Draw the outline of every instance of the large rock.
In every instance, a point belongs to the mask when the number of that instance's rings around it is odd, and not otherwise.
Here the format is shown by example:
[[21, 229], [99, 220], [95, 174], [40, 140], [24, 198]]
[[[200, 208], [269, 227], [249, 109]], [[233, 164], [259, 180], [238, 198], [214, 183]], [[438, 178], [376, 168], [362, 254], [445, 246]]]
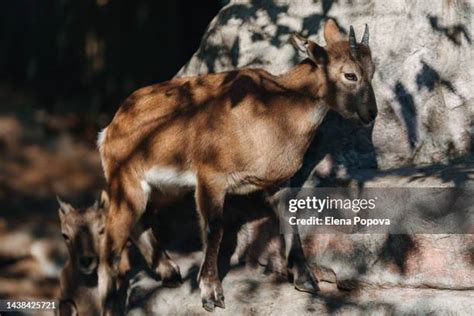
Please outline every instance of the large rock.
[[[409, 288], [430, 288], [460, 290], [474, 290], [474, 279], [470, 277], [474, 272], [474, 238], [472, 234], [474, 227], [474, 208], [470, 207], [468, 215], [462, 219], [467, 225], [469, 234], [398, 234], [394, 235], [384, 234], [319, 234], [312, 230], [302, 237], [305, 252], [316, 273], [323, 271], [329, 272], [340, 287], [349, 289], [373, 287], [384, 288], [402, 287]], [[474, 160], [467, 159], [448, 165], [437, 165], [421, 168], [401, 168], [383, 171], [367, 170], [359, 170], [338, 178], [322, 179], [314, 174], [308, 178], [303, 187], [309, 186], [318, 181], [323, 181], [322, 185], [327, 185], [360, 188], [387, 188], [388, 194], [395, 194], [390, 188], [448, 188], [461, 187], [471, 192], [474, 187]], [[269, 230], [257, 221], [249, 224], [249, 231]], [[410, 204], [422, 208], [423, 204]], [[409, 204], [408, 199], [401, 203]], [[395, 208], [386, 212], [398, 210]], [[462, 232], [461, 228], [455, 231]], [[428, 200], [425, 205], [430, 205]], [[269, 260], [274, 260], [275, 255]]]
[[[337, 282], [343, 287], [356, 287], [360, 286], [371, 287], [401, 287], [451, 289], [463, 290], [474, 289], [474, 279], [468, 276], [473, 275], [474, 234], [430, 234], [388, 235], [384, 234], [350, 235], [319, 234], [306, 236], [305, 245], [307, 254], [315, 266], [324, 266], [330, 268], [337, 277]], [[401, 168], [384, 171], [360, 170], [352, 173], [348, 176], [337, 181], [343, 186], [373, 188], [446, 188], [461, 187], [471, 190], [474, 186], [474, 161], [470, 159], [447, 165], [438, 165], [422, 168]], [[466, 221], [470, 222], [472, 233], [472, 207]]]
[[223, 8], [211, 23], [198, 50], [187, 64], [179, 71], [178, 76], [184, 76], [223, 71], [243, 67], [262, 67], [275, 74], [283, 73], [302, 59], [288, 42], [289, 32], [296, 31], [324, 45], [322, 27], [324, 20], [329, 17], [334, 18], [345, 32], [352, 23], [360, 39], [364, 23], [368, 23], [371, 33], [370, 44], [377, 67], [373, 83], [380, 113], [373, 130], [357, 128], [346, 122], [336, 115], [330, 115], [320, 130], [313, 145], [315, 151], [332, 154], [335, 170], [341, 169], [379, 166], [385, 168], [409, 164], [425, 164], [446, 161], [451, 157], [467, 153], [470, 145], [470, 127], [471, 115], [474, 111], [472, 83], [473, 70], [472, 55], [472, 18], [474, 10], [469, 1], [376, 1], [372, 0], [352, 1], [312, 1], [308, 0], [292, 1], [261, 1], [241, 0], [231, 2]]

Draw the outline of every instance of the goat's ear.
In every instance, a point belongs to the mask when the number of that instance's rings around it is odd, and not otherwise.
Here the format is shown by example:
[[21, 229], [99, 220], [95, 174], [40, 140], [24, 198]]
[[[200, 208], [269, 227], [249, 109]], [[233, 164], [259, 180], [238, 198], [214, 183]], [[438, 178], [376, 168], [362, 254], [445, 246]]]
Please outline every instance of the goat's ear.
[[57, 196], [56, 197], [57, 201], [59, 205], [59, 215], [61, 216], [65, 215], [69, 213], [74, 209], [70, 204], [63, 201]]
[[99, 208], [106, 210], [108, 209], [110, 200], [109, 199], [108, 193], [104, 190], [102, 190], [100, 195], [99, 204]]
[[314, 42], [307, 39], [295, 33], [293, 33], [290, 38], [291, 43], [301, 52], [314, 61], [317, 65], [322, 65], [327, 63], [327, 54], [324, 48], [320, 46]]
[[324, 37], [327, 44], [338, 42], [343, 40], [343, 37], [336, 23], [333, 19], [328, 19], [325, 24], [324, 27]]
[[308, 55], [319, 67], [323, 67], [327, 65], [328, 61], [328, 55], [325, 49], [317, 44], [311, 41], [309, 41], [307, 51], [308, 49]]
[[290, 41], [294, 47], [300, 51], [300, 52], [307, 53], [307, 47], [309, 40], [302, 36], [296, 33], [292, 33], [290, 37]]

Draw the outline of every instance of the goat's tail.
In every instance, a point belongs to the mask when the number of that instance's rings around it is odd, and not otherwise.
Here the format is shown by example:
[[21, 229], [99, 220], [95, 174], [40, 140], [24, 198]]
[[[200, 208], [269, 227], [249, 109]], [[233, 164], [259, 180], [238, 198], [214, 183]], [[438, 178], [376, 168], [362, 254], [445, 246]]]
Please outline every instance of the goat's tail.
[[97, 147], [99, 151], [102, 167], [106, 180], [108, 180], [107, 177], [108, 174], [106, 169], [106, 162], [104, 158], [104, 143], [107, 136], [107, 127], [98, 133], [97, 143]]

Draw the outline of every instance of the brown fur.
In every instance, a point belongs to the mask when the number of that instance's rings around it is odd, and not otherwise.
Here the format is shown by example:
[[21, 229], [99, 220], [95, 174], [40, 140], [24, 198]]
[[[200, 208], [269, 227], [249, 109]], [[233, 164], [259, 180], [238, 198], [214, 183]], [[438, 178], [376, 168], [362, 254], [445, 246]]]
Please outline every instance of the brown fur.
[[104, 229], [105, 215], [102, 205], [95, 204], [94, 206], [83, 209], [79, 209], [75, 208], [69, 204], [59, 200], [60, 205], [59, 214], [61, 225], [61, 230], [66, 242], [69, 255], [69, 259], [62, 271], [60, 277], [60, 315], [99, 315], [101, 310], [100, 301], [98, 298], [98, 289], [97, 268], [99, 261], [100, 239]]
[[[59, 212], [62, 233], [68, 249], [69, 258], [60, 275], [60, 315], [99, 315], [101, 311], [101, 305], [98, 287], [97, 267], [99, 262], [102, 238], [104, 230], [106, 209], [108, 208], [109, 200], [107, 193], [103, 190], [100, 200], [90, 207], [86, 208], [77, 208], [58, 199], [60, 205]], [[119, 269], [121, 287], [126, 286], [125, 275], [130, 269], [132, 265], [137, 265], [143, 258], [145, 264], [153, 268], [165, 286], [174, 286], [181, 281], [178, 268], [170, 259], [166, 252], [160, 248], [150, 228], [146, 227], [144, 233], [136, 239], [130, 236], [133, 241], [122, 254]], [[137, 249], [142, 253], [141, 259], [129, 257], [135, 254]], [[88, 268], [87, 261], [91, 262]]]
[[[332, 109], [352, 120], [367, 123], [372, 121], [376, 114], [375, 100], [370, 82], [374, 73], [369, 48], [359, 44], [359, 54], [355, 57], [350, 51], [348, 42], [343, 40], [334, 22], [328, 22], [325, 29], [328, 46], [324, 48], [299, 36], [293, 37], [294, 44], [309, 57], [284, 75], [275, 76], [261, 69], [245, 69], [194, 77], [181, 78], [140, 89], [126, 99], [98, 142], [111, 201], [106, 223], [106, 232], [100, 274], [101, 294], [106, 313], [112, 309], [111, 294], [115, 289], [116, 266], [125, 243], [145, 210], [149, 198], [150, 182], [148, 172], [158, 166], [158, 189], [163, 196], [177, 191], [195, 188], [197, 208], [201, 217], [205, 254], [199, 278], [203, 306], [208, 310], [213, 310], [215, 306], [224, 307], [223, 291], [217, 275], [217, 256], [222, 235], [223, 203], [227, 193], [242, 193], [274, 187], [291, 177], [301, 165], [303, 156], [317, 128], [328, 110]], [[184, 174], [185, 180], [175, 185], [169, 184]], [[347, 80], [347, 73], [358, 78], [354, 82]], [[184, 183], [192, 178], [196, 180], [194, 184]], [[166, 179], [169, 173], [173, 179]], [[298, 238], [292, 243], [300, 243]]]

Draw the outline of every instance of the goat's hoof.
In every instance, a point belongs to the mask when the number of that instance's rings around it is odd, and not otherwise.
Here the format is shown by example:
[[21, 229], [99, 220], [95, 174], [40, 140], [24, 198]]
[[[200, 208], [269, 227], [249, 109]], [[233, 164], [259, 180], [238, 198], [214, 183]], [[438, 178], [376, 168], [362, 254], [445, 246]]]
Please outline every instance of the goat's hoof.
[[306, 267], [296, 275], [295, 274], [294, 280], [294, 284], [295, 288], [299, 291], [311, 293], [315, 294], [315, 293], [319, 292], [320, 289], [318, 285], [318, 282], [313, 273], [308, 267]]
[[202, 305], [205, 310], [209, 312], [213, 312], [215, 309], [215, 307], [219, 307], [223, 309], [225, 309], [224, 295], [220, 295], [216, 300], [208, 298], [206, 299], [203, 298], [202, 301]]
[[166, 261], [164, 262], [160, 262], [160, 265], [157, 267], [156, 272], [158, 276], [162, 281], [164, 287], [168, 287], [173, 288], [180, 286], [182, 283], [182, 278], [180, 272], [179, 266], [177, 266], [174, 262], [170, 261]]
[[220, 282], [205, 282], [201, 281], [200, 283], [201, 293], [202, 305], [205, 310], [210, 312], [214, 311], [215, 307], [225, 308], [224, 297], [223, 291]]
[[202, 305], [205, 310], [209, 312], [213, 312], [215, 308], [215, 306], [214, 301], [213, 301], [210, 299], [202, 299]]
[[163, 286], [171, 288], [175, 288], [180, 286], [182, 283], [182, 278], [180, 273], [179, 270], [173, 270], [171, 274], [163, 279]]
[[221, 308], [224, 309], [225, 309], [224, 295], [222, 293], [218, 293], [220, 294], [217, 294], [216, 306]]

